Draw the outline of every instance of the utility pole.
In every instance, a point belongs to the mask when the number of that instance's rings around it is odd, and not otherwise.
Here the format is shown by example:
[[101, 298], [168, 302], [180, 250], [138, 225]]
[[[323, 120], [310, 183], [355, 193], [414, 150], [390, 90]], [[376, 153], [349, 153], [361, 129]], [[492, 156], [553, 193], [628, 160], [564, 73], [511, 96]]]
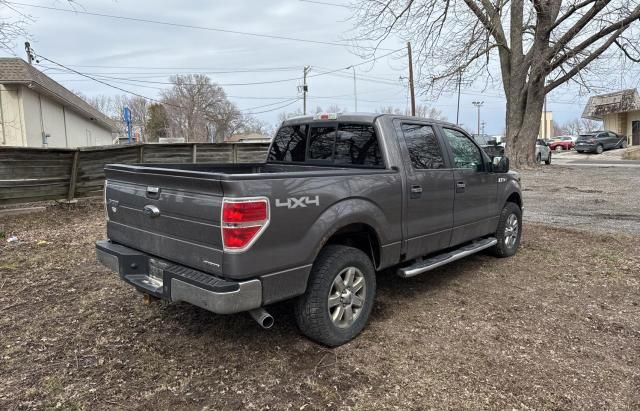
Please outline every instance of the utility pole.
[[484, 103], [484, 101], [475, 101], [471, 103], [477, 108], [477, 135], [480, 136], [480, 109]]
[[548, 123], [547, 104], [547, 97], [545, 93], [544, 104], [544, 109], [543, 114], [544, 112], [543, 119], [544, 122], [543, 127], [543, 139], [547, 141], [549, 137], [548, 133], [548, 129], [547, 125]]
[[412, 54], [411, 47], [411, 43], [407, 41], [407, 46], [409, 62], [409, 83], [411, 99], [411, 116], [415, 116], [416, 109], [415, 98], [414, 82], [413, 73]]
[[358, 110], [357, 92], [356, 83], [356, 75], [355, 66], [350, 67], [353, 69], [353, 84], [354, 96], [355, 108], [355, 112], [359, 111]]
[[307, 75], [310, 70], [310, 66], [306, 65], [308, 66], [304, 66], [303, 73], [303, 115], [306, 115], [307, 111], [307, 94], [308, 90], [307, 79]]
[[459, 125], [459, 121], [460, 103], [461, 90], [462, 76], [462, 71], [463, 70], [459, 69], [458, 74], [458, 85], [457, 104], [456, 121], [456, 125]]

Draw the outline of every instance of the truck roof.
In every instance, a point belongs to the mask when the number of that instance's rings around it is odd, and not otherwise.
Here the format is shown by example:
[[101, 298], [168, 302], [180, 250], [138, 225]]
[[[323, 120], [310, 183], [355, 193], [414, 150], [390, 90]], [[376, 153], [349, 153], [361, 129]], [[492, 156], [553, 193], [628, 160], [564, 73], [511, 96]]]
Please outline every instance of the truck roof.
[[338, 113], [338, 117], [336, 120], [318, 119], [315, 115], [297, 116], [283, 121], [282, 126], [293, 125], [305, 123], [318, 122], [337, 121], [364, 122], [373, 123], [378, 117], [386, 117], [390, 119], [416, 120], [420, 120], [422, 121], [427, 120], [431, 122], [454, 127], [458, 127], [455, 124], [445, 121], [427, 118], [394, 114], [369, 113], [363, 112], [358, 112], [356, 113]]

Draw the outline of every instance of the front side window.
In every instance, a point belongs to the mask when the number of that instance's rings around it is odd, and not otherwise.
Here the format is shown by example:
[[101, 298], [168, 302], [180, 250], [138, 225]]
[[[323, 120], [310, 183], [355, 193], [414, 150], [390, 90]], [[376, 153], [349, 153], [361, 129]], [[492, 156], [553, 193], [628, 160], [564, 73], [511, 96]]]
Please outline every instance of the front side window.
[[408, 149], [411, 162], [414, 169], [434, 169], [445, 168], [443, 155], [432, 127], [428, 125], [412, 124], [403, 123], [401, 127]]
[[268, 158], [269, 161], [296, 162], [304, 162], [305, 160], [307, 133], [307, 124], [302, 125], [288, 126], [280, 128], [274, 139]]
[[356, 124], [348, 124], [339, 124], [336, 139], [334, 161], [335, 165], [361, 165], [375, 167], [382, 167], [383, 163], [376, 133], [372, 125]]
[[445, 136], [448, 141], [453, 153], [455, 168], [470, 169], [481, 171], [483, 170], [483, 158], [479, 149], [466, 135], [459, 131], [447, 128], [443, 128]]
[[312, 127], [309, 136], [309, 143], [308, 160], [321, 160], [332, 161], [336, 135], [336, 128], [332, 126], [328, 126], [326, 127]]

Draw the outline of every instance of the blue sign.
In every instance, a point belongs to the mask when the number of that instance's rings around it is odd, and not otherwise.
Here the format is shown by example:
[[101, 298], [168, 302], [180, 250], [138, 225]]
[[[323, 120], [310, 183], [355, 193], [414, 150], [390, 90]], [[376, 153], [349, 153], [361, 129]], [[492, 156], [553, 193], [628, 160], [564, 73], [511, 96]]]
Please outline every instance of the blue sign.
[[126, 123], [130, 123], [131, 121], [131, 112], [129, 108], [125, 106], [123, 110], [123, 116], [124, 120]]
[[131, 112], [129, 108], [125, 106], [123, 110], [123, 118], [125, 123], [127, 127], [128, 143], [131, 144]]

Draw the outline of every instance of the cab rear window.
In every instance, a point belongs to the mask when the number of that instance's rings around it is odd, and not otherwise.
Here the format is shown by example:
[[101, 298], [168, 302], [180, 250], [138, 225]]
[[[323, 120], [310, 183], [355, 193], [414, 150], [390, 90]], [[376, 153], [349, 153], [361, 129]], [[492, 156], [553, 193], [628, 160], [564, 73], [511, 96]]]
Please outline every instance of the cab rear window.
[[350, 166], [376, 168], [383, 168], [384, 164], [378, 141], [378, 137], [373, 126], [369, 124], [347, 123], [339, 123], [335, 125], [312, 126], [307, 125], [285, 126], [279, 130], [274, 139], [269, 155], [268, 160], [278, 162], [309, 162], [315, 164], [329, 164], [339, 166]]
[[307, 124], [281, 127], [275, 137], [268, 156], [268, 161], [287, 162], [305, 162], [307, 135]]

